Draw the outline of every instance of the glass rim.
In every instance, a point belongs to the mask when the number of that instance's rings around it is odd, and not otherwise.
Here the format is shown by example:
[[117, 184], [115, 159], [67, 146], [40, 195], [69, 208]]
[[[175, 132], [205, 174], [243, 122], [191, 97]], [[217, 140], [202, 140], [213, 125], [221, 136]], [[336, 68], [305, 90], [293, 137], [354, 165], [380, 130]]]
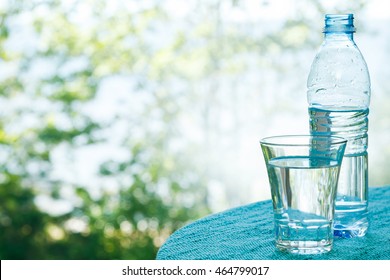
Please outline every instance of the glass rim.
[[[323, 140], [329, 141], [330, 145], [347, 144], [347, 139], [337, 136], [314, 135], [304, 134], [301, 135], [297, 134], [294, 135], [280, 135], [270, 136], [263, 138], [259, 141], [261, 145], [284, 146], [296, 146], [307, 147], [313, 145], [307, 140], [311, 140], [315, 139], [325, 141]], [[295, 139], [295, 141], [286, 141], [286, 139]], [[296, 141], [300, 139], [300, 141]]]

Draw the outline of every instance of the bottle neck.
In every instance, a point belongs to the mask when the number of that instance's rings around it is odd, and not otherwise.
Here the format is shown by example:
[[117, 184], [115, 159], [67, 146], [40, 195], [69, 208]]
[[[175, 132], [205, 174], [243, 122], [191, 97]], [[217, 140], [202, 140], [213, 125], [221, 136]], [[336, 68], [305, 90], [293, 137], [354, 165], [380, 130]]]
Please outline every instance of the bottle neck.
[[351, 32], [347, 33], [343, 32], [330, 32], [328, 33], [324, 33], [324, 40], [327, 41], [331, 41], [329, 40], [336, 41], [353, 41], [353, 33]]
[[323, 32], [325, 36], [325, 40], [335, 40], [339, 41], [342, 40], [346, 40], [353, 41], [353, 33], [355, 32], [355, 28], [353, 22], [353, 14], [326, 14], [325, 17], [325, 24]]

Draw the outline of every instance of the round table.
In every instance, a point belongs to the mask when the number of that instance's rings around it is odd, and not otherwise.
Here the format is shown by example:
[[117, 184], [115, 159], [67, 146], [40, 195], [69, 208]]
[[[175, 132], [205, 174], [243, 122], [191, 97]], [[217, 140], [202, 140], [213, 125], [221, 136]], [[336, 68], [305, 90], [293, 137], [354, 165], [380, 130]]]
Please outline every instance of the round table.
[[352, 260], [356, 259], [369, 260], [390, 259], [390, 186], [383, 187], [369, 188], [369, 214], [370, 226], [366, 236], [359, 238], [343, 239], [335, 238], [332, 252], [319, 255], [294, 255], [278, 251], [274, 246], [272, 200], [259, 202], [235, 208], [200, 219], [174, 232], [163, 245], [158, 252], [157, 259], [164, 260], [244, 260], [257, 259], [276, 260], [303, 259], [334, 260]]

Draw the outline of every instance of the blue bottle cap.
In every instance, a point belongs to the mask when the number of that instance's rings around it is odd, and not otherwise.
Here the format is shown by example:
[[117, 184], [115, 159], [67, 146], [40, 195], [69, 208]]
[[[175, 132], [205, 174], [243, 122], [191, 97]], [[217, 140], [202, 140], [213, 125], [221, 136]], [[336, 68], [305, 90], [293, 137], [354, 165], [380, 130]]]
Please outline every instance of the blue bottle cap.
[[326, 33], [353, 33], [355, 32], [355, 28], [353, 24], [353, 18], [354, 20], [353, 14], [326, 14], [325, 17], [325, 26], [323, 32]]

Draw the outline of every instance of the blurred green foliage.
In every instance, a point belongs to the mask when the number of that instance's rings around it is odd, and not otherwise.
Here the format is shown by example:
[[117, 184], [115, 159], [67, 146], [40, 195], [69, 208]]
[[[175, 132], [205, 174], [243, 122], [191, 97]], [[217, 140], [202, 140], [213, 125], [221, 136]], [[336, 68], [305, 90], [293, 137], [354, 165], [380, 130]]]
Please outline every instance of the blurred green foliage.
[[[205, 182], [199, 177], [192, 176], [193, 170], [181, 163], [180, 155], [168, 152], [165, 147], [172, 133], [165, 130], [173, 128], [176, 111], [172, 107], [174, 97], [159, 95], [169, 74], [163, 65], [152, 57], [161, 54], [149, 51], [143, 40], [145, 30], [164, 23], [166, 16], [158, 5], [136, 11], [116, 9], [115, 15], [104, 12], [111, 3], [107, 1], [73, 1], [70, 5], [59, 1], [9, 1], [5, 10], [1, 11], [1, 64], [17, 69], [1, 79], [0, 88], [0, 101], [7, 110], [2, 110], [0, 122], [0, 259], [153, 259], [159, 247], [172, 232], [186, 223], [209, 213], [206, 197]], [[147, 118], [151, 110], [158, 110], [160, 116], [168, 125], [157, 131], [144, 127], [143, 135], [136, 137], [130, 128], [129, 134], [120, 145], [130, 153], [129, 159], [122, 162], [108, 161], [101, 164], [98, 178], [111, 178], [120, 188], [116, 190], [102, 188], [98, 195], [92, 196], [85, 186], [68, 182], [51, 176], [53, 165], [53, 151], [62, 144], [69, 151], [109, 140], [102, 135], [102, 131], [117, 121], [118, 117], [108, 122], [97, 122], [81, 111], [79, 106], [94, 99], [103, 79], [118, 75], [128, 75], [129, 79], [136, 80], [138, 84], [134, 91], [142, 89], [152, 98], [152, 108], [143, 107], [137, 118], [131, 115], [126, 121], [130, 123]], [[37, 202], [37, 197], [45, 195], [54, 202], [63, 200], [63, 188], [72, 188], [74, 204], [67, 213], [55, 214], [42, 210]], [[15, 49], [6, 45], [10, 38], [21, 30], [17, 22], [24, 22], [33, 38], [18, 38], [23, 49]], [[42, 60], [54, 70], [44, 77], [34, 78], [34, 64]], [[83, 61], [81, 68], [65, 71], [66, 65], [73, 60]], [[177, 51], [181, 44], [175, 41], [169, 50], [163, 50], [168, 55]], [[27, 99], [27, 106], [10, 108], [20, 98]], [[150, 90], [144, 80], [161, 84], [156, 88]], [[183, 206], [183, 197], [191, 197], [191, 203]], [[82, 7], [89, 9], [90, 15], [84, 18]], [[162, 184], [166, 189], [163, 195], [158, 192]], [[29, 40], [37, 40], [31, 45]], [[42, 71], [44, 64], [37, 70]], [[35, 121], [30, 124], [26, 119]]]

